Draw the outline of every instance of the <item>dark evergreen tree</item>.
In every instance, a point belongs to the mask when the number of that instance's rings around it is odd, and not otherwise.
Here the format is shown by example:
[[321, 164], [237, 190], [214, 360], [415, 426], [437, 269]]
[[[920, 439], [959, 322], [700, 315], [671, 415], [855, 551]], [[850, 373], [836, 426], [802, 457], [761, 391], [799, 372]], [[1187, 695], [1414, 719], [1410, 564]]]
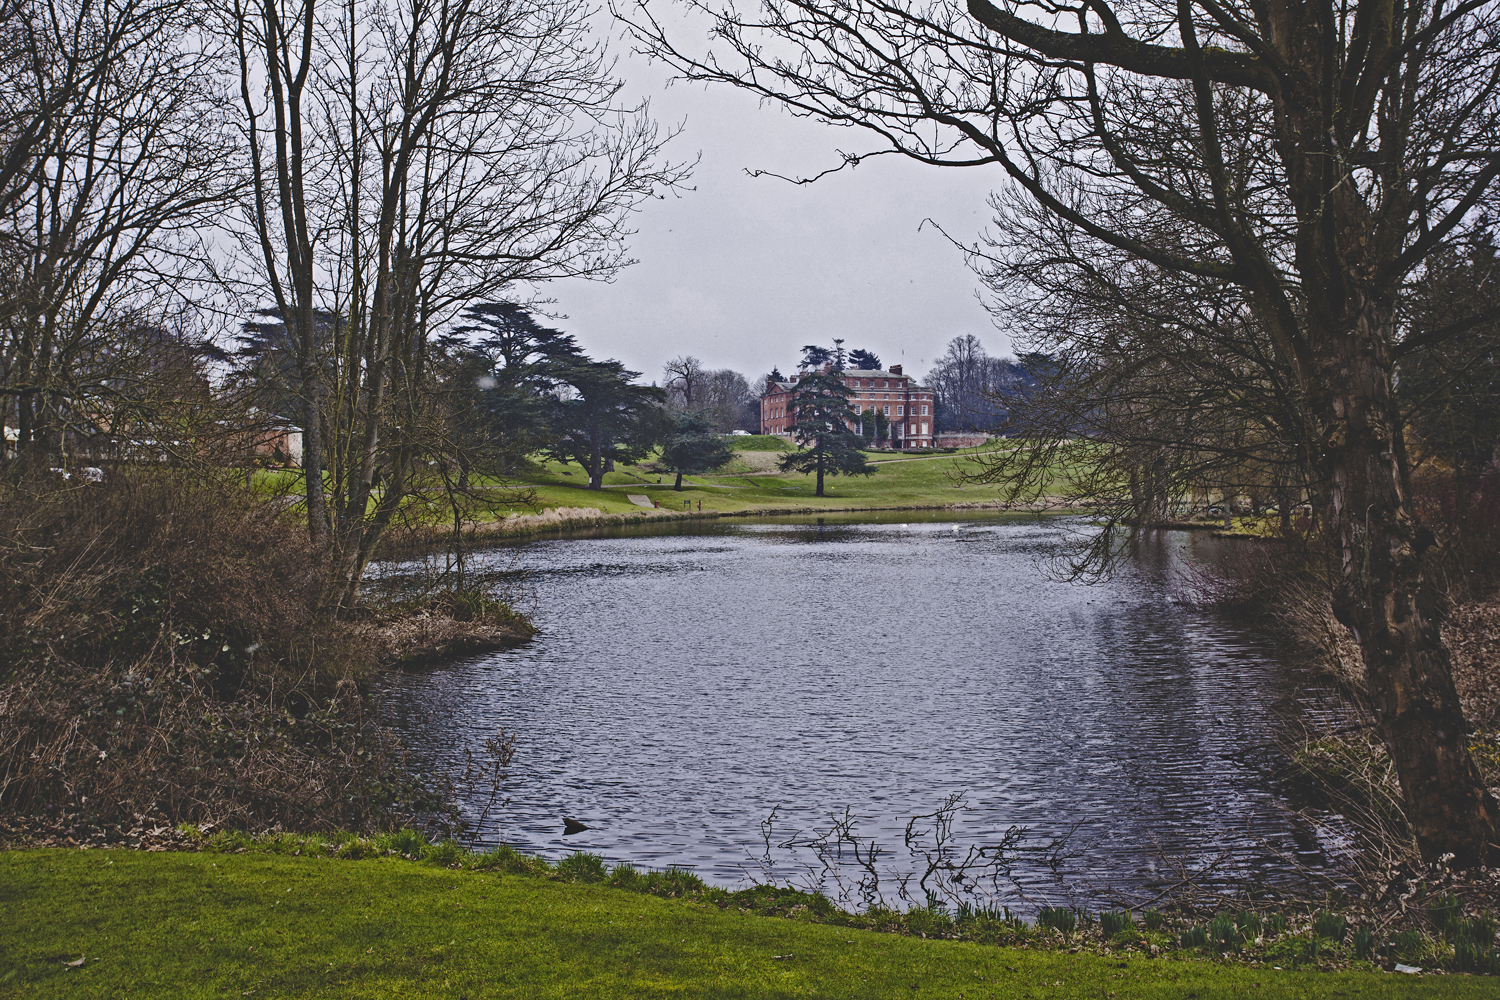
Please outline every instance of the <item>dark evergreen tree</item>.
[[576, 397], [556, 402], [552, 419], [555, 437], [543, 454], [561, 462], [577, 461], [589, 474], [589, 489], [601, 489], [603, 473], [616, 462], [637, 462], [662, 440], [665, 430], [665, 390], [633, 384], [640, 373], [626, 370], [621, 362], [583, 359], [558, 366], [559, 380], [576, 390]]
[[871, 447], [879, 446], [880, 442], [888, 440], [890, 435], [889, 429], [890, 419], [875, 407], [871, 405], [855, 416], [857, 423], [857, 433]]
[[[229, 360], [235, 382], [245, 391], [253, 405], [271, 413], [296, 419], [304, 413], [305, 405], [299, 394], [300, 386], [299, 363], [296, 345], [276, 308], [258, 310], [251, 319], [244, 322], [236, 339], [238, 346]], [[340, 329], [338, 318], [326, 310], [316, 310], [314, 316], [316, 338], [320, 356], [324, 356], [327, 345]]]
[[[1489, 230], [1479, 233], [1471, 246], [1434, 255], [1412, 301], [1410, 346], [1398, 364], [1398, 392], [1409, 422], [1417, 434], [1424, 453], [1440, 459], [1452, 469], [1461, 492], [1476, 485], [1481, 474], [1499, 464], [1500, 454], [1500, 318], [1471, 323], [1468, 318], [1484, 315], [1500, 273], [1500, 264]], [[1461, 322], [1466, 328], [1456, 331], [1445, 329]]]
[[464, 310], [464, 324], [438, 341], [447, 358], [452, 414], [460, 448], [460, 465], [472, 462], [495, 465], [499, 472], [509, 470], [549, 443], [552, 436], [549, 424], [557, 403], [552, 391], [579, 362], [587, 360], [572, 335], [540, 325], [525, 307], [506, 302], [488, 302]]
[[732, 456], [732, 452], [721, 435], [713, 433], [709, 420], [702, 413], [683, 412], [672, 415], [662, 454], [661, 465], [677, 475], [673, 490], [682, 491], [683, 474], [698, 474], [722, 467]]
[[870, 351], [863, 349], [856, 349], [849, 352], [848, 357], [848, 364], [851, 369], [859, 370], [874, 371], [882, 370], [881, 360], [877, 355]]
[[798, 369], [805, 370], [815, 370], [834, 362], [834, 350], [816, 345], [806, 345], [801, 348], [803, 357]]
[[871, 475], [876, 470], [866, 460], [860, 449], [863, 443], [859, 435], [850, 430], [850, 425], [858, 419], [849, 402], [854, 393], [836, 374], [814, 371], [802, 376], [793, 395], [791, 407], [794, 419], [792, 433], [801, 448], [781, 459], [780, 470], [816, 474], [816, 496], [825, 496], [825, 475]]

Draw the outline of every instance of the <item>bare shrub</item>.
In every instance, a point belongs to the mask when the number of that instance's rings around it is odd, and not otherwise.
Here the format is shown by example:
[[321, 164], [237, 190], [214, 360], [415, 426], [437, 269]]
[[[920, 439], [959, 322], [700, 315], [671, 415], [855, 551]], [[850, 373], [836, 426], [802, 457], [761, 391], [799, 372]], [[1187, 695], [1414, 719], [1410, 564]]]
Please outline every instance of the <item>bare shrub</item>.
[[374, 662], [375, 643], [356, 627], [319, 613], [320, 580], [302, 531], [280, 504], [266, 502], [230, 478], [179, 469], [119, 468], [95, 484], [71, 485], [33, 478], [0, 486], [0, 569], [8, 583], [0, 642], [0, 809], [15, 814], [66, 814], [85, 824], [121, 823], [139, 815], [241, 828], [362, 829], [400, 822], [439, 803], [404, 772], [395, 740], [371, 720], [358, 682]]

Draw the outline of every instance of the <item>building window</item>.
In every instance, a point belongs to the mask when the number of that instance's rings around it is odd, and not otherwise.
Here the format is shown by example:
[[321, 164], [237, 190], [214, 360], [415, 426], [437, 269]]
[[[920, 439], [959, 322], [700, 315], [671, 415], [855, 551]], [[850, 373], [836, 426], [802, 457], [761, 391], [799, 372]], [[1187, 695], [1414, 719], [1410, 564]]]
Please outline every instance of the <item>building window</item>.
[[921, 432], [925, 437], [929, 432], [929, 427], [928, 423], [924, 422], [921, 426]]
[[904, 415], [904, 407], [897, 405], [897, 415], [899, 416]]
[[921, 414], [925, 416], [928, 415], [928, 408], [925, 404], [921, 408]]
[[890, 406], [885, 404], [884, 409], [884, 415], [890, 415]]
[[860, 414], [862, 411], [860, 404], [855, 404], [853, 408], [855, 414]]

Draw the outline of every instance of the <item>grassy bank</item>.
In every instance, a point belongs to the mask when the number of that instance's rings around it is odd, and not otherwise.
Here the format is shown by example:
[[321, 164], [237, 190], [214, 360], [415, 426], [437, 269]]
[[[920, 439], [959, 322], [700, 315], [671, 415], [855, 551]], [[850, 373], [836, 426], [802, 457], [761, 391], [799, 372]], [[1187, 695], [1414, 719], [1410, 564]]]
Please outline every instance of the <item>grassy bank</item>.
[[577, 467], [545, 462], [525, 482], [536, 491], [544, 506], [597, 507], [607, 513], [638, 509], [628, 499], [628, 494], [645, 495], [662, 504], [663, 509], [684, 509], [687, 503], [730, 514], [768, 508], [822, 510], [904, 506], [933, 506], [997, 501], [1000, 490], [995, 486], [962, 482], [962, 476], [980, 470], [976, 449], [959, 453], [911, 456], [898, 452], [870, 452], [866, 457], [877, 468], [873, 476], [831, 477], [824, 484], [828, 497], [815, 497], [815, 476], [776, 472], [779, 453], [770, 451], [739, 452], [720, 474], [684, 477], [684, 490], [673, 491], [674, 475], [656, 472], [649, 460], [638, 466], [621, 466], [604, 477], [605, 490], [588, 490], [586, 474]]
[[471, 997], [854, 997], [1035, 998], [1400, 997], [1464, 998], [1494, 995], [1495, 979], [1464, 976], [1408, 976], [1365, 970], [1311, 971], [1231, 964], [1210, 958], [1014, 948], [880, 933], [820, 923], [805, 909], [784, 920], [684, 899], [665, 899], [599, 884], [575, 884], [505, 873], [456, 870], [394, 858], [357, 860], [240, 854], [48, 850], [0, 854], [0, 897], [6, 912], [0, 931], [0, 997]]
[[[829, 477], [824, 498], [815, 496], [815, 477], [775, 471], [785, 441], [771, 437], [769, 444], [739, 452], [718, 474], [684, 477], [683, 490], [674, 490], [675, 475], [657, 470], [648, 459], [639, 465], [622, 465], [605, 475], [602, 490], [588, 489], [586, 472], [554, 461], [534, 464], [516, 479], [494, 484], [495, 504], [474, 503], [471, 522], [480, 536], [519, 536], [693, 517], [791, 515], [810, 513], [999, 506], [1003, 494], [998, 486], [965, 482], [964, 477], [980, 470], [984, 453], [995, 446], [958, 451], [952, 454], [915, 454], [885, 451], [866, 453], [876, 470], [871, 477]], [[438, 526], [413, 533], [405, 542], [438, 544], [447, 528]], [[532, 507], [508, 507], [504, 499], [520, 491], [531, 498]], [[1066, 470], [1059, 470], [1056, 480], [1059, 490], [1066, 485]], [[487, 492], [484, 481], [476, 483], [480, 500]], [[643, 498], [653, 506], [645, 506], [630, 498]]]

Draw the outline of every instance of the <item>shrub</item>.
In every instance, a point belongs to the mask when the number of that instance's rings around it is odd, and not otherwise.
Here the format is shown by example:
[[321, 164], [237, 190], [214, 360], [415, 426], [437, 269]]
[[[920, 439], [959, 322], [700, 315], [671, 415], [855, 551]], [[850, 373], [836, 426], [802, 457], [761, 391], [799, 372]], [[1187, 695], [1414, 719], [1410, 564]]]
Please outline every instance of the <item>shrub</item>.
[[1258, 913], [1251, 911], [1242, 911], [1235, 918], [1235, 924], [1245, 938], [1249, 940], [1259, 939], [1263, 935], [1264, 922]]
[[321, 589], [303, 530], [283, 505], [254, 494], [234, 479], [174, 468], [114, 468], [102, 483], [36, 489], [25, 481], [0, 484], [0, 578], [5, 594], [0, 626], [0, 758], [12, 763], [0, 783], [0, 811], [63, 814], [73, 828], [138, 825], [141, 816], [162, 817], [170, 824], [215, 822], [220, 828], [369, 829], [397, 826], [441, 807], [442, 799], [403, 775], [392, 737], [367, 719], [368, 707], [357, 683], [375, 659], [373, 643], [354, 627], [319, 612]]
[[1159, 911], [1155, 909], [1148, 909], [1143, 912], [1143, 921], [1144, 925], [1148, 931], [1159, 931], [1163, 928], [1165, 921], [1164, 915]]
[[359, 683], [378, 660], [378, 644], [361, 628], [321, 612], [321, 575], [308, 549], [305, 530], [285, 505], [246, 489], [242, 480], [214, 471], [120, 466], [99, 483], [63, 488], [17, 479], [0, 484], [0, 680], [0, 758], [13, 763], [0, 781], [0, 812], [56, 816], [81, 833], [160, 822], [233, 828], [372, 831], [429, 822], [445, 807], [443, 795], [422, 777], [405, 773], [393, 735], [373, 723]]
[[1264, 934], [1272, 937], [1279, 936], [1285, 933], [1287, 928], [1287, 922], [1284, 915], [1277, 913], [1272, 913], [1265, 918], [1264, 925]]
[[1119, 911], [1104, 911], [1099, 914], [1099, 919], [1103, 935], [1108, 939], [1133, 928], [1133, 921], [1132, 914], [1127, 910]]

